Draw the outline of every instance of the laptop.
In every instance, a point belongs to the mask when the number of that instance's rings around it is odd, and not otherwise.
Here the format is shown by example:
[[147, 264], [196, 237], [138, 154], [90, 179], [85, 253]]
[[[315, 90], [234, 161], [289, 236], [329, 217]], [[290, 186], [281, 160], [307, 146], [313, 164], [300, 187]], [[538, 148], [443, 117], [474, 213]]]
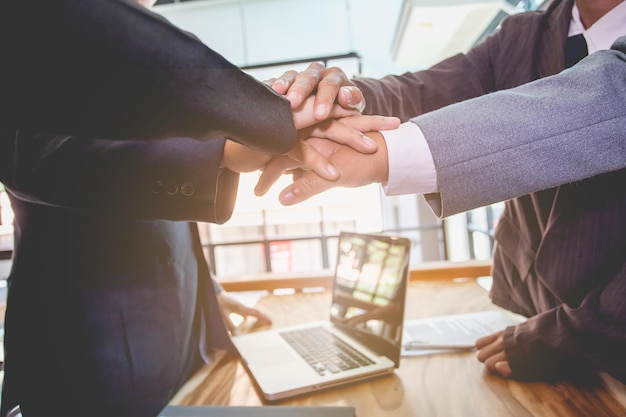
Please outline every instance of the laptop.
[[[233, 336], [232, 340], [239, 351], [245, 366], [264, 398], [271, 401], [282, 399], [392, 373], [399, 365], [401, 355], [405, 304], [409, 272], [410, 240], [404, 237], [350, 232], [341, 232], [338, 241], [338, 248], [331, 302], [328, 320]], [[329, 359], [318, 355], [325, 349], [335, 356]], [[313, 344], [314, 353], [309, 348], [309, 343]]]

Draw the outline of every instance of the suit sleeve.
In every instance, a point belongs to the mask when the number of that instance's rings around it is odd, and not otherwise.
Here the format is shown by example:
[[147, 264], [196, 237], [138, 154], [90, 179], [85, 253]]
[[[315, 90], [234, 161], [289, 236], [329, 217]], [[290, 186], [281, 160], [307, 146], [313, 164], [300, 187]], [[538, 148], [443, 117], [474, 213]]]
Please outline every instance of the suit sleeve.
[[398, 117], [404, 122], [415, 116], [435, 110], [447, 105], [482, 95], [494, 89], [494, 72], [489, 55], [496, 53], [493, 49], [498, 49], [498, 41], [495, 37], [476, 47], [466, 55], [458, 54], [443, 61], [426, 70], [398, 75], [389, 75], [380, 79], [364, 78], [357, 78], [353, 80], [363, 93], [366, 103], [364, 114], [378, 114]]
[[127, 0], [37, 0], [33, 2], [12, 2], [4, 7], [0, 19], [0, 43], [3, 63], [0, 69], [0, 110], [2, 127], [76, 136], [99, 137], [110, 139], [148, 139], [185, 136], [197, 139], [224, 136], [257, 150], [281, 154], [291, 148], [296, 137], [289, 103], [263, 84], [250, 77], [192, 36], [180, 30], [157, 15]]
[[[591, 291], [579, 306], [572, 307], [566, 304], [532, 317], [522, 324], [506, 329], [504, 335], [505, 351], [514, 376], [519, 379], [546, 379], [571, 375], [583, 374], [591, 369], [602, 372], [606, 372], [626, 382], [626, 358], [623, 353], [626, 349], [626, 333], [624, 335], [626, 311], [623, 301], [626, 294], [626, 263], [619, 269], [606, 286]], [[588, 364], [589, 368], [581, 369], [581, 363]]]
[[439, 193], [426, 196], [429, 203], [438, 216], [445, 216], [619, 169], [626, 167], [626, 130], [622, 128], [626, 122], [626, 37], [622, 37], [614, 45], [612, 50], [595, 52], [575, 66], [555, 76], [547, 77], [525, 85], [452, 105], [412, 119], [423, 131], [432, 153], [438, 175]]
[[[549, 379], [588, 370], [581, 369], [582, 363], [596, 371], [605, 371], [626, 381], [626, 309], [623, 301], [626, 296], [626, 266], [624, 252], [626, 245], [626, 188], [619, 186], [626, 183], [626, 170], [623, 169], [559, 187], [551, 208], [550, 220], [544, 230], [540, 248], [536, 250], [525, 248], [526, 253], [535, 253], [525, 284], [509, 292], [508, 285], [494, 285], [493, 301], [497, 304], [506, 306], [513, 293], [519, 292], [519, 288], [528, 287], [532, 298], [538, 302], [535, 308], [528, 306], [524, 313], [533, 315], [525, 323], [506, 329], [504, 338], [506, 353], [515, 377], [522, 379]], [[541, 300], [543, 296], [555, 298], [554, 302]], [[548, 304], [555, 307], [543, 309]], [[532, 311], [541, 311], [536, 316]]]
[[236, 198], [239, 174], [220, 168], [220, 164], [225, 140], [219, 138], [203, 141], [186, 138], [175, 138], [150, 141], [118, 141], [40, 134], [29, 135], [22, 132], [11, 138], [5, 136], [1, 140], [12, 143], [11, 158], [3, 165], [2, 180], [6, 187], [15, 197], [29, 202], [102, 213], [104, 216], [139, 219], [156, 219], [198, 221], [222, 223], [230, 218]]

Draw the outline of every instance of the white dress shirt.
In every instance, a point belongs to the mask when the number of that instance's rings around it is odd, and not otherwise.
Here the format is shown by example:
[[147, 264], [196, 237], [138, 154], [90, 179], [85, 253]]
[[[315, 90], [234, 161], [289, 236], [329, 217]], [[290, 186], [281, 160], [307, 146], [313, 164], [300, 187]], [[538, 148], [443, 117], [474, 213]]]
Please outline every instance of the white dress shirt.
[[[387, 183], [383, 184], [383, 188], [386, 195], [419, 194], [438, 192], [437, 173], [430, 149], [420, 128], [412, 121], [401, 124], [399, 128], [394, 130], [382, 131], [387, 145], [388, 153], [389, 171]], [[586, 40], [589, 54], [599, 50], [608, 50], [617, 38], [626, 34], [626, 0], [607, 13], [590, 27], [585, 29], [581, 22], [578, 7], [574, 4], [570, 25], [569, 36], [576, 35], [582, 33]]]

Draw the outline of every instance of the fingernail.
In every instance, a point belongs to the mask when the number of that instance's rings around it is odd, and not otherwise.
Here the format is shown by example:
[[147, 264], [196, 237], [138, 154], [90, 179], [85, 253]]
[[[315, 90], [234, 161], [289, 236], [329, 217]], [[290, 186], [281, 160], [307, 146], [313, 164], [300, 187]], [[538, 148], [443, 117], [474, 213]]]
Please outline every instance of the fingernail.
[[351, 101], [353, 100], [352, 89], [348, 87], [341, 87], [341, 91], [342, 89], [346, 95], [347, 99], [347, 103], [351, 106], [354, 107], [354, 103]]
[[355, 109], [360, 112], [362, 112], [365, 108], [365, 100], [363, 99], [356, 103], [354, 101], [354, 96], [353, 92], [356, 87], [350, 86], [343, 86], [345, 87], [341, 87], [341, 89], [344, 93], [345, 97], [346, 95], [347, 104], [350, 108]]
[[293, 191], [293, 189], [291, 189], [282, 194], [280, 198], [281, 203], [286, 205], [293, 204], [295, 201], [295, 195]]
[[332, 164], [328, 164], [326, 167], [326, 169], [327, 173], [331, 175], [334, 178], [338, 176], [338, 172], [334, 166]]
[[364, 142], [368, 148], [376, 148], [377, 146], [377, 144], [374, 140], [367, 136], [363, 135], [362, 137]]
[[361, 114], [365, 109], [366, 105], [365, 100], [362, 100], [358, 103], [354, 104], [354, 108], [360, 112]]

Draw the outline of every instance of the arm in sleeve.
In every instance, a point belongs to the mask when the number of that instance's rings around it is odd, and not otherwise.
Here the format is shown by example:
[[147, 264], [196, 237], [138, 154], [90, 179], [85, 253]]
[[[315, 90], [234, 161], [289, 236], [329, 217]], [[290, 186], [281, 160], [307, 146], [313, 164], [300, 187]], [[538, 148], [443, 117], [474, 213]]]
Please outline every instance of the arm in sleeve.
[[439, 193], [425, 196], [437, 215], [445, 216], [619, 169], [626, 167], [626, 130], [622, 128], [626, 122], [626, 37], [621, 37], [610, 51], [598, 51], [562, 73], [509, 90], [501, 91], [446, 107], [412, 119], [422, 130], [431, 150], [437, 171]]
[[[526, 278], [527, 285], [539, 313], [525, 323], [506, 330], [504, 339], [507, 357], [516, 376], [524, 378], [541, 378], [560, 377], [583, 366], [598, 371], [605, 371], [626, 381], [626, 306], [623, 301], [626, 296], [626, 261], [624, 255], [626, 244], [626, 188], [620, 186], [626, 182], [626, 170], [620, 170], [559, 187], [552, 208], [552, 213], [533, 264], [531, 276]], [[512, 295], [495, 288], [494, 303]], [[556, 300], [556, 304], [541, 299], [547, 294]], [[520, 287], [512, 292], [525, 290]]]
[[21, 132], [12, 138], [2, 137], [3, 146], [9, 142], [13, 145], [2, 171], [2, 181], [15, 197], [31, 202], [105, 213], [109, 216], [113, 215], [138, 219], [157, 219], [199, 221], [223, 223], [231, 216], [237, 193], [239, 174], [219, 167], [225, 140], [219, 138], [203, 141], [186, 138], [176, 138], [151, 141], [118, 141], [47, 135], [43, 134], [31, 135]]
[[579, 306], [573, 307], [563, 304], [556, 308], [530, 318], [526, 322], [506, 329], [504, 335], [505, 351], [513, 372], [513, 376], [520, 379], [543, 379], [572, 375], [592, 369], [601, 372], [607, 372], [623, 381], [626, 380], [626, 307], [623, 301], [626, 296], [626, 263], [606, 286], [590, 292]]
[[293, 146], [296, 136], [289, 102], [275, 93], [268, 87], [249, 76], [191, 35], [182, 31], [158, 15], [132, 2], [123, 0], [37, 0], [29, 3], [19, 2], [5, 5], [0, 18], [0, 45], [3, 61], [0, 71], [0, 127], [68, 135], [114, 139], [148, 139], [183, 136], [202, 140], [208, 137], [224, 136], [257, 150], [281, 154]]
[[426, 70], [398, 75], [388, 75], [380, 79], [362, 77], [353, 79], [355, 83], [363, 93], [366, 103], [364, 114], [376, 114], [398, 117], [404, 122], [415, 116], [440, 108], [447, 105], [482, 95], [494, 89], [492, 69], [485, 57], [488, 52], [489, 45], [485, 43], [467, 55], [459, 54], [449, 58]]
[[[389, 75], [380, 79], [360, 77], [353, 80], [363, 93], [366, 103], [365, 114], [379, 114], [398, 117], [404, 122], [411, 118], [440, 108], [455, 103], [530, 81], [533, 72], [527, 68], [534, 62], [532, 53], [536, 48], [536, 34], [540, 33], [539, 27], [543, 17], [536, 15], [521, 14], [512, 16], [504, 20], [500, 29], [492, 34], [465, 54], [456, 54], [426, 69], [397, 75]], [[520, 39], [519, 33], [531, 34]], [[514, 52], [510, 49], [513, 44], [517, 48]]]

